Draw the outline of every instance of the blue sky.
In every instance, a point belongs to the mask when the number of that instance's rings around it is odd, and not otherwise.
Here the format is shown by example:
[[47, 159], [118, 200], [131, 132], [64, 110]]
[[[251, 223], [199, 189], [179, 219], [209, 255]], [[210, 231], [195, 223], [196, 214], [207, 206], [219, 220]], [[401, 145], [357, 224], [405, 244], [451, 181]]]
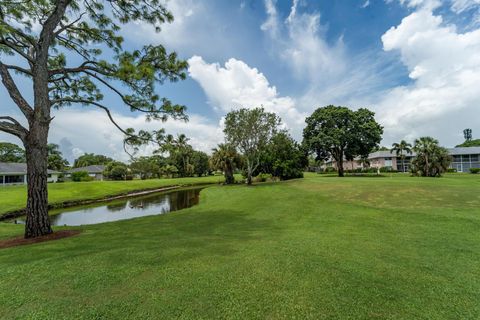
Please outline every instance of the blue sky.
[[[127, 127], [154, 129], [164, 126], [169, 133], [186, 133], [196, 148], [208, 151], [222, 140], [222, 116], [234, 108], [264, 106], [267, 110], [278, 113], [294, 137], [300, 141], [305, 117], [318, 107], [330, 104], [344, 105], [352, 108], [367, 107], [375, 111], [377, 119], [385, 128], [384, 145], [403, 139], [411, 140], [423, 135], [432, 135], [447, 147], [463, 141], [462, 130], [467, 127], [472, 128], [475, 136], [480, 136], [480, 90], [478, 86], [480, 82], [480, 0], [322, 0], [249, 0], [171, 0], [166, 3], [176, 17], [174, 23], [163, 26], [162, 32], [156, 34], [152, 27], [144, 24], [131, 24], [124, 27], [125, 48], [132, 49], [148, 43], [161, 44], [189, 62], [188, 80], [158, 87], [158, 93], [187, 106], [191, 121], [187, 124], [173, 121], [164, 124], [156, 122], [145, 123], [141, 115], [131, 113], [111, 96], [105, 97], [120, 123]], [[51, 132], [51, 142], [59, 143], [70, 160], [84, 152], [103, 153], [119, 159], [126, 159], [121, 143], [122, 137], [108, 122], [107, 118], [99, 110], [72, 108], [57, 112]], [[10, 137], [0, 134], [1, 140], [16, 141]], [[16, 115], [16, 110], [7, 107], [5, 112]], [[8, 99], [2, 88], [0, 98]], [[20, 85], [28, 92], [28, 82]], [[143, 152], [148, 154], [153, 148], [147, 147]]]

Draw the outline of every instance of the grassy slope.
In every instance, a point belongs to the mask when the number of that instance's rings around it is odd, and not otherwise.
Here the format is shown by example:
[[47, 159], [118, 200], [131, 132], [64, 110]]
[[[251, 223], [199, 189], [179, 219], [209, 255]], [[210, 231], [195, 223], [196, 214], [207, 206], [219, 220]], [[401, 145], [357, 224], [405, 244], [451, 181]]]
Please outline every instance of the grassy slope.
[[[392, 178], [360, 178], [310, 177], [303, 180], [255, 186], [213, 187], [201, 191], [201, 205], [175, 213], [87, 227], [82, 235], [49, 243], [0, 250], [0, 317], [51, 319], [59, 318], [92, 319], [182, 318], [293, 319], [480, 319], [480, 180], [473, 175], [454, 176], [438, 179], [409, 178], [398, 175]], [[22, 233], [21, 226], [0, 224], [0, 236]]]
[[[210, 177], [192, 178], [160, 179], [125, 181], [97, 181], [77, 183], [73, 182], [53, 184], [49, 184], [49, 199], [50, 203], [60, 203], [69, 200], [75, 200], [96, 199], [132, 191], [137, 190], [157, 188], [166, 186], [211, 183], [216, 183], [224, 179], [220, 176], [208, 176]], [[26, 186], [10, 186], [8, 187], [0, 187], [0, 214], [14, 210], [25, 208], [26, 198]]]

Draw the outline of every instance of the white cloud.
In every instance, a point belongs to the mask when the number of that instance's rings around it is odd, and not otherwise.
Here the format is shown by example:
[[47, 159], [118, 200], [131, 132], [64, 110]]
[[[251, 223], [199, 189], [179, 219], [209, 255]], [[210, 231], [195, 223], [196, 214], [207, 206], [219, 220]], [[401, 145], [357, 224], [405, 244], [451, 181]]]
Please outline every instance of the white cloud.
[[[123, 135], [109, 120], [104, 112], [99, 110], [71, 107], [54, 112], [55, 118], [51, 125], [49, 142], [59, 144], [63, 153], [70, 161], [85, 153], [103, 154], [122, 161], [129, 161], [129, 156], [123, 151]], [[169, 120], [164, 123], [157, 121], [146, 122], [144, 116], [139, 114], [125, 115], [113, 113], [114, 118], [123, 128], [132, 127], [138, 130], [156, 130], [163, 128], [170, 134], [177, 134], [184, 133], [191, 139], [190, 143], [195, 149], [210, 153], [212, 149], [223, 140], [223, 134], [220, 124], [212, 122], [202, 116], [191, 114], [188, 122]], [[21, 142], [11, 136], [0, 132], [0, 141], [9, 141], [19, 144]], [[143, 147], [139, 155], [149, 155], [156, 149], [154, 145]]]
[[[421, 8], [407, 16], [397, 27], [393, 27], [382, 36], [384, 50], [400, 52], [401, 61], [408, 69], [412, 84], [394, 88], [377, 104], [381, 119], [389, 135], [415, 135], [427, 132], [442, 137], [444, 131], [454, 132], [459, 131], [465, 126], [480, 126], [480, 119], [474, 116], [480, 104], [480, 91], [477, 86], [480, 81], [480, 29], [464, 33], [459, 33], [454, 25], [445, 25], [441, 16], [434, 15], [431, 10]], [[444, 123], [446, 119], [450, 119], [449, 124], [450, 128], [435, 127], [435, 123]], [[460, 118], [467, 120], [469, 124], [458, 122]], [[471, 114], [470, 119], [460, 115]]]
[[289, 15], [283, 20], [278, 13], [275, 0], [264, 0], [265, 9], [267, 14], [267, 18], [261, 26], [261, 30], [265, 32], [270, 38], [273, 45], [272, 49], [272, 53], [279, 58], [290, 67], [297, 79], [317, 82], [323, 80], [335, 78], [345, 72], [347, 56], [346, 58], [342, 37], [340, 37], [332, 44], [327, 43], [325, 35], [327, 28], [321, 24], [321, 18], [320, 13], [316, 12], [310, 13], [303, 13], [299, 11], [300, 0], [292, 0]]
[[368, 0], [366, 0], [362, 5], [361, 7], [364, 8], [368, 8], [366, 7], [370, 6], [370, 1]]
[[278, 35], [278, 15], [276, 7], [276, 1], [274, 0], [265, 0], [265, 6], [267, 15], [267, 19], [266, 20], [261, 26], [261, 30], [268, 32], [270, 34], [272, 38], [276, 38]]
[[480, 5], [480, 0], [452, 0], [452, 11], [453, 11], [457, 13], [463, 13], [461, 12], [467, 11], [476, 7]]
[[291, 97], [279, 95], [275, 86], [272, 86], [264, 75], [255, 68], [248, 66], [245, 62], [232, 58], [227, 61], [223, 67], [217, 63], [208, 63], [204, 61], [202, 57], [194, 56], [188, 60], [190, 66], [189, 71], [190, 76], [200, 84], [209, 100], [209, 103], [216, 109], [225, 113], [241, 107], [252, 108], [262, 106], [268, 111], [277, 113], [283, 120], [298, 138], [299, 137], [298, 130], [303, 124], [305, 115], [297, 110], [295, 102]]

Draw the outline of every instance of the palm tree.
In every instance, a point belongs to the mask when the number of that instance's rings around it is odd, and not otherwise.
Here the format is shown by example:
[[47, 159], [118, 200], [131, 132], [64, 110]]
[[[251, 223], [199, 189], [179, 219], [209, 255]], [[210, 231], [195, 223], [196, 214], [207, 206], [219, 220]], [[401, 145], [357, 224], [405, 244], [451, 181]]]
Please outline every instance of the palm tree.
[[241, 161], [240, 157], [236, 150], [232, 145], [228, 144], [219, 144], [218, 147], [213, 149], [213, 153], [210, 159], [210, 164], [213, 169], [221, 170], [224, 172], [225, 180], [225, 184], [234, 184], [234, 178], [233, 174], [235, 167], [239, 166]]
[[418, 139], [415, 140], [413, 148], [415, 152], [423, 157], [424, 161], [424, 165], [423, 172], [426, 173], [426, 176], [429, 176], [430, 170], [430, 161], [431, 156], [434, 151], [436, 146], [438, 146], [438, 140], [435, 139], [427, 136], [428, 137], [422, 137]]
[[412, 145], [404, 140], [401, 140], [400, 143], [393, 143], [390, 152], [391, 153], [395, 152], [397, 157], [400, 157], [401, 161], [402, 169], [403, 172], [405, 172], [405, 168], [404, 163], [406, 156], [406, 154], [412, 154]]
[[423, 137], [416, 139], [413, 149], [417, 154], [415, 158], [412, 162], [414, 168], [415, 174], [419, 174], [428, 177], [439, 176], [446, 171], [451, 162], [451, 158], [449, 155], [447, 150], [439, 145], [437, 140], [431, 137]]

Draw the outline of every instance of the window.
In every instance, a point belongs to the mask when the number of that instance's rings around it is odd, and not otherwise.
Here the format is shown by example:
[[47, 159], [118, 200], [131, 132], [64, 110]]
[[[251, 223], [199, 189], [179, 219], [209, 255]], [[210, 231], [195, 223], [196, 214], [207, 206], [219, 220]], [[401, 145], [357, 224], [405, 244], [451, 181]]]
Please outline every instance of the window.
[[462, 157], [462, 161], [465, 162], [470, 162], [470, 156], [468, 155], [463, 155]]
[[24, 176], [20, 175], [15, 175], [17, 176], [5, 176], [5, 184], [16, 183], [23, 183], [24, 181]]
[[453, 161], [456, 162], [461, 162], [462, 158], [461, 159], [461, 155], [454, 155], [453, 157]]
[[385, 167], [392, 167], [392, 158], [390, 157], [386, 157], [385, 160]]
[[475, 155], [470, 155], [471, 159], [472, 162], [476, 162], [479, 161], [479, 155], [477, 154], [473, 154]]

